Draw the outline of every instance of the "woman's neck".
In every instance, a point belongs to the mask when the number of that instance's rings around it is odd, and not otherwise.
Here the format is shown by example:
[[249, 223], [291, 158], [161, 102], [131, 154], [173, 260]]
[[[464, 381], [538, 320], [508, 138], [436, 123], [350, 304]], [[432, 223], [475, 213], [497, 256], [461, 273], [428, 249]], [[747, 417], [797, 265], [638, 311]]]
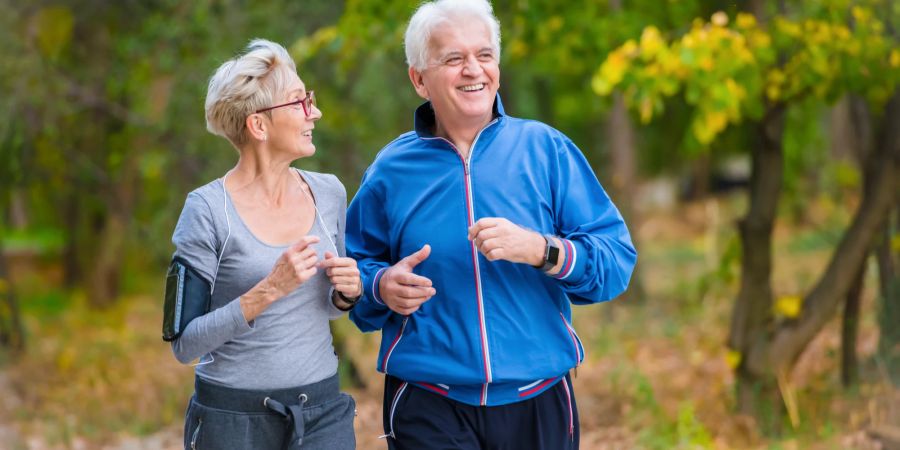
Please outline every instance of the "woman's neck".
[[236, 195], [263, 206], [279, 207], [287, 201], [291, 192], [298, 187], [297, 176], [291, 169], [290, 160], [278, 160], [261, 149], [241, 149], [238, 163], [228, 174], [226, 187], [232, 195]]

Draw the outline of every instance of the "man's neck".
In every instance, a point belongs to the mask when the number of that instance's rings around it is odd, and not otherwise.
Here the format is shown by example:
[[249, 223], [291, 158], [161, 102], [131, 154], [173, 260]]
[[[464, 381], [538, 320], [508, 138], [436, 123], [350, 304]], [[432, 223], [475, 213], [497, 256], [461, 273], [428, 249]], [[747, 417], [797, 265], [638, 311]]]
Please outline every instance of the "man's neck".
[[490, 122], [490, 118], [486, 121], [481, 121], [470, 124], [454, 124], [451, 126], [437, 119], [435, 126], [435, 136], [441, 137], [449, 140], [463, 157], [467, 159], [472, 146], [477, 136]]

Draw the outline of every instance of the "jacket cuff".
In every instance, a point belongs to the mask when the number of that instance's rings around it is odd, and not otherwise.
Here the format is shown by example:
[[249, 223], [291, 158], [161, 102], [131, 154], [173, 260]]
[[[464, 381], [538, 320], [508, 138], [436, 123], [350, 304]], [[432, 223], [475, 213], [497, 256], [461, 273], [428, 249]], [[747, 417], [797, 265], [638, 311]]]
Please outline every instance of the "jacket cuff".
[[578, 280], [584, 273], [586, 269], [586, 258], [582, 256], [587, 254], [584, 246], [578, 242], [563, 238], [559, 238], [562, 243], [564, 251], [564, 257], [562, 267], [558, 274], [552, 275], [555, 279], [570, 281]]
[[381, 306], [386, 308], [386, 305], [381, 298], [379, 292], [380, 291], [379, 287], [380, 281], [387, 267], [385, 267], [378, 270], [372, 278], [370, 283], [368, 283], [367, 290], [367, 297], [371, 298], [374, 304]]

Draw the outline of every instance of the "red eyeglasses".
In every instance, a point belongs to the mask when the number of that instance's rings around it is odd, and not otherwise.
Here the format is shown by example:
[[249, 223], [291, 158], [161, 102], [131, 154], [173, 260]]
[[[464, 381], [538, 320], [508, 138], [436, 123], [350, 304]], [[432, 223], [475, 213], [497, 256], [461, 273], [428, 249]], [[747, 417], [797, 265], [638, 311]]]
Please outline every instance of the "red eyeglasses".
[[287, 106], [302, 105], [304, 111], [307, 118], [311, 115], [313, 106], [316, 106], [316, 100], [315, 96], [314, 91], [308, 91], [305, 98], [282, 104], [261, 109], [257, 110], [256, 113], [260, 113], [278, 108]]

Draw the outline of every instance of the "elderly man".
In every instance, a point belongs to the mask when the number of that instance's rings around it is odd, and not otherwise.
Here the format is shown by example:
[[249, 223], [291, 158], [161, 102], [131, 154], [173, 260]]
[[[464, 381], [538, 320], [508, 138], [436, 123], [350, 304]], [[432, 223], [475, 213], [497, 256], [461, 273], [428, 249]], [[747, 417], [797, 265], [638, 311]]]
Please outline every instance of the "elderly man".
[[416, 110], [414, 128], [384, 147], [368, 170], [348, 211], [347, 246], [349, 254], [359, 261], [365, 293], [350, 317], [362, 331], [383, 330], [377, 369], [386, 374], [384, 401], [384, 429], [391, 449], [462, 448], [568, 449], [578, 447], [578, 416], [568, 372], [584, 360], [584, 349], [571, 323], [571, 305], [607, 301], [625, 291], [637, 257], [623, 219], [598, 182], [582, 153], [565, 135], [543, 123], [506, 116], [499, 95], [499, 24], [486, 0], [439, 0], [421, 5], [409, 22], [405, 39], [410, 79], [416, 92], [427, 101]]

